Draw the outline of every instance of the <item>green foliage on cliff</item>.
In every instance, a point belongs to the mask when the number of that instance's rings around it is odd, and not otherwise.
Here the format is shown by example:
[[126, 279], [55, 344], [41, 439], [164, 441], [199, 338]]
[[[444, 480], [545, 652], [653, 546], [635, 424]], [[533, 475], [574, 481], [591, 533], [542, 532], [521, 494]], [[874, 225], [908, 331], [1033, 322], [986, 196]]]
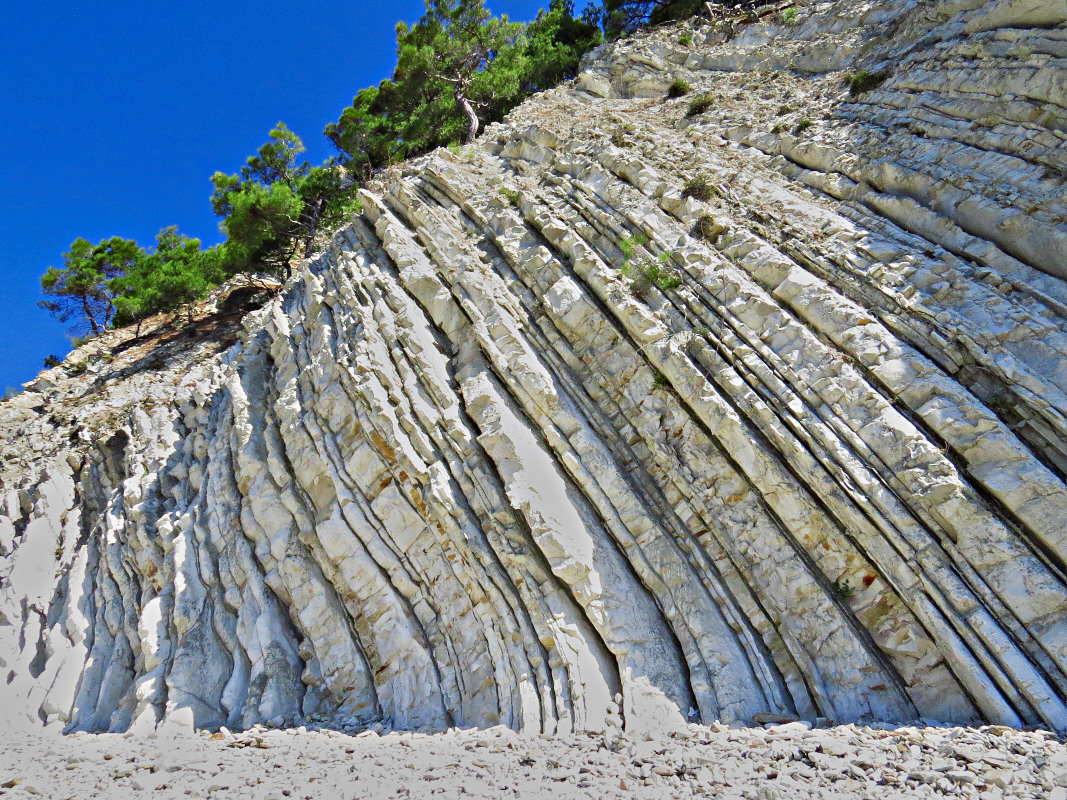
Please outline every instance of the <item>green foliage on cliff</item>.
[[397, 24], [397, 63], [392, 78], [360, 91], [336, 123], [329, 124], [324, 133], [352, 165], [364, 171], [386, 165], [452, 142], [470, 141], [485, 117], [505, 106], [519, 92], [522, 52], [517, 46], [524, 28], [503, 18], [492, 18], [479, 0], [427, 0], [426, 13], [410, 30], [404, 23]]
[[49, 267], [41, 279], [42, 292], [48, 297], [38, 304], [64, 322], [76, 319], [98, 334], [111, 323], [116, 310], [114, 301], [119, 284], [126, 273], [136, 270], [146, 254], [134, 241], [113, 237], [95, 245], [80, 237], [72, 243], [70, 251], [63, 255], [63, 268]]
[[553, 85], [575, 73], [581, 56], [600, 41], [600, 32], [593, 23], [573, 17], [573, 4], [567, 0], [553, 0], [548, 11], [542, 11], [529, 26], [492, 16], [481, 0], [427, 0], [425, 15], [409, 29], [402, 22], [397, 28], [398, 62], [392, 78], [360, 91], [338, 121], [327, 126], [325, 134], [355, 169], [365, 172], [443, 146], [460, 142], [470, 143], [483, 125], [499, 119], [529, 94]]
[[202, 251], [199, 240], [180, 235], [175, 227], [168, 227], [158, 233], [155, 250], [147, 251], [134, 241], [115, 237], [93, 244], [79, 237], [72, 245], [70, 252], [64, 254], [64, 267], [50, 267], [41, 278], [42, 291], [49, 297], [39, 303], [62, 321], [75, 320], [74, 330], [89, 330], [96, 335], [111, 324], [126, 325], [156, 313], [173, 310], [200, 298], [230, 274], [223, 246]]
[[114, 281], [116, 314], [114, 319], [115, 325], [127, 325], [154, 314], [174, 310], [202, 298], [230, 273], [225, 261], [225, 247], [218, 247], [203, 251], [199, 240], [180, 234], [175, 225], [159, 231], [154, 252], [145, 252], [122, 278]]
[[573, 17], [574, 8], [571, 0], [552, 0], [548, 11], [542, 11], [526, 30], [526, 71], [524, 77], [523, 91], [528, 94], [548, 88], [576, 75], [581, 58], [603, 40], [597, 22], [599, 15], [588, 6], [579, 18]]
[[[700, 12], [704, 4], [704, 0], [603, 0], [601, 7], [604, 27], [609, 36], [613, 37], [632, 32], [644, 24], [656, 24], [690, 17]], [[733, 5], [737, 3], [726, 0], [725, 5]]]
[[306, 150], [300, 138], [280, 121], [269, 134], [269, 138], [236, 174], [215, 173], [211, 178], [215, 188], [211, 200], [213, 209], [223, 220], [221, 227], [226, 234], [231, 267], [241, 269], [256, 266], [272, 271], [288, 270], [289, 262], [303, 244], [303, 256], [309, 255], [318, 229], [324, 222], [331, 222], [344, 212], [346, 201], [344, 172], [335, 165], [313, 167], [308, 161], [298, 162], [296, 158]]
[[[608, 37], [613, 38], [630, 33], [647, 24], [655, 25], [690, 18], [703, 12], [705, 0], [603, 0], [597, 12]], [[717, 0], [719, 5], [737, 9], [749, 14], [760, 14], [763, 6], [773, 5], [774, 0]], [[796, 18], [796, 9], [790, 9], [783, 13], [783, 21], [791, 24]]]
[[110, 325], [129, 325], [157, 313], [174, 311], [204, 297], [213, 288], [241, 270], [287, 271], [290, 259], [302, 245], [305, 256], [310, 250], [319, 227], [339, 220], [353, 200], [346, 188], [343, 169], [334, 165], [315, 167], [296, 159], [305, 150], [302, 141], [281, 122], [237, 174], [216, 173], [212, 178], [215, 189], [211, 199], [227, 241], [203, 251], [200, 240], [179, 233], [174, 225], [159, 232], [154, 249], [145, 251], [135, 241], [114, 237], [94, 245], [83, 239], [74, 241], [62, 268], [50, 267], [40, 281], [47, 298], [39, 303], [62, 321], [76, 320], [75, 328], [97, 334]]
[[204, 251], [199, 240], [180, 234], [174, 226], [162, 229], [153, 249], [146, 250], [133, 241], [116, 237], [94, 245], [80, 237], [72, 245], [61, 268], [50, 267], [40, 281], [45, 298], [39, 304], [63, 321], [75, 320], [77, 329], [97, 334], [112, 324], [127, 325], [154, 314], [179, 309], [205, 296], [214, 287], [239, 271], [288, 272], [293, 257], [311, 255], [318, 232], [341, 221], [358, 206], [354, 190], [377, 168], [441, 146], [471, 141], [485, 123], [500, 119], [523, 98], [575, 74], [581, 56], [602, 40], [593, 11], [575, 19], [571, 0], [554, 0], [529, 26], [491, 15], [481, 0], [426, 0], [426, 14], [409, 29], [403, 22], [397, 25], [397, 65], [391, 78], [359, 92], [350, 107], [324, 133], [343, 155], [316, 167], [298, 157], [306, 150], [300, 138], [281, 121], [269, 134], [269, 138], [236, 173], [215, 172], [211, 202], [227, 241]]

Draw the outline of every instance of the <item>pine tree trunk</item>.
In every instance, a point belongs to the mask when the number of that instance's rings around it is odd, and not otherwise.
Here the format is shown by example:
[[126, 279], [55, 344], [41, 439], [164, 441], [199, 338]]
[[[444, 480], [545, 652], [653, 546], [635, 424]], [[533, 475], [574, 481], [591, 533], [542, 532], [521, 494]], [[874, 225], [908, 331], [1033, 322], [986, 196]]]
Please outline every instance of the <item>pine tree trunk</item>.
[[101, 329], [93, 316], [86, 297], [82, 297], [81, 300], [84, 312], [92, 328], [94, 335], [99, 335]]
[[470, 101], [466, 98], [461, 89], [457, 87], [454, 94], [455, 99], [469, 119], [469, 127], [466, 139], [464, 144], [472, 144], [475, 140], [480, 126], [480, 122], [473, 106]]
[[310, 220], [308, 233], [305, 239], [304, 253], [302, 257], [308, 258], [312, 251], [316, 232], [320, 216], [325, 204], [325, 200], [321, 197], [315, 204]]

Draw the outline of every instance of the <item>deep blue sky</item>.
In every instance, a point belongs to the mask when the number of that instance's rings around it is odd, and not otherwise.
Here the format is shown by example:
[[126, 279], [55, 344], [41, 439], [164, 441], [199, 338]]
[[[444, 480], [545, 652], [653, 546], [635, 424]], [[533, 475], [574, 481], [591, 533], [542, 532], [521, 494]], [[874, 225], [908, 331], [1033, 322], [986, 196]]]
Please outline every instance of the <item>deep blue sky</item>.
[[[257, 0], [90, 2], [12, 0], [5, 8], [0, 29], [0, 333], [0, 391], [32, 379], [47, 354], [65, 355], [70, 348], [66, 327], [37, 307], [40, 274], [50, 265], [61, 265], [62, 255], [78, 235], [94, 242], [117, 234], [149, 246], [160, 228], [172, 224], [209, 245], [221, 239], [209, 202], [211, 173], [236, 171], [281, 119], [304, 139], [310, 160], [320, 161], [334, 152], [320, 132], [349, 104], [356, 91], [389, 76], [395, 63], [395, 23], [417, 21], [424, 9], [422, 0], [387, 2], [316, 0], [300, 3]], [[530, 20], [549, 0], [487, 0], [489, 9], [517, 20]]]

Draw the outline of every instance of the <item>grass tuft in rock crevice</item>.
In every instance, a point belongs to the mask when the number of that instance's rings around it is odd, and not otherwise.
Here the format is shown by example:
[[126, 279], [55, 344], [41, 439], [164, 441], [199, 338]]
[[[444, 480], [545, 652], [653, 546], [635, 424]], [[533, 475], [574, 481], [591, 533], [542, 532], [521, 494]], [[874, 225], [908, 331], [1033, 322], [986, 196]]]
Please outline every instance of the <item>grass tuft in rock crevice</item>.
[[676, 78], [668, 85], [667, 97], [671, 99], [682, 97], [692, 91], [692, 87], [689, 82], [681, 78]]
[[862, 69], [854, 73], [846, 74], [845, 80], [849, 88], [849, 93], [851, 97], [858, 97], [867, 92], [877, 88], [885, 82], [889, 78], [889, 73], [885, 71], [871, 72]]
[[689, 104], [686, 115], [688, 117], [693, 117], [701, 114], [711, 107], [713, 101], [711, 96], [707, 94], [703, 94], [692, 99]]

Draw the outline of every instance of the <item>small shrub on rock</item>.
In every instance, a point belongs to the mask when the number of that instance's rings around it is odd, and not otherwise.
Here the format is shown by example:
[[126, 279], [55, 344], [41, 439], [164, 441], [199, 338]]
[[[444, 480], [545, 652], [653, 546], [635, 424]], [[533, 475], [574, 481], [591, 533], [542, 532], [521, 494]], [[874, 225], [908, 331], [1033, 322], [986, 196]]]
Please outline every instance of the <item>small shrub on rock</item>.
[[793, 130], [793, 135], [797, 136], [812, 126], [813, 124], [811, 120], [806, 118], [798, 121], [796, 125]]
[[857, 97], [880, 86], [890, 75], [886, 72], [869, 72], [866, 70], [860, 70], [854, 73], [851, 73], [845, 76], [846, 83], [848, 84], [850, 96]]
[[613, 131], [610, 138], [611, 142], [617, 147], [625, 147], [629, 144], [626, 138], [626, 135], [634, 133], [635, 129], [632, 124], [626, 124]]
[[519, 203], [521, 199], [521, 195], [519, 191], [502, 186], [499, 189], [499, 193], [512, 205], [518, 207]]
[[682, 46], [688, 47], [691, 43], [691, 37], [687, 34], [683, 34], [678, 38], [677, 43]]
[[682, 283], [682, 279], [671, 270], [663, 268], [657, 265], [648, 265], [645, 273], [645, 277], [662, 292], [670, 291], [679, 287]]
[[635, 256], [637, 247], [642, 247], [649, 242], [649, 237], [641, 232], [633, 236], [624, 238], [620, 243], [620, 248], [624, 257], [624, 264], [629, 261]]
[[636, 258], [636, 248], [648, 244], [649, 238], [641, 234], [623, 240], [619, 245], [625, 258], [619, 270], [632, 281], [631, 290], [636, 297], [642, 298], [649, 287], [654, 286], [664, 293], [677, 288], [683, 283], [673, 268], [668, 265], [671, 256], [670, 252], [661, 253], [655, 263]]
[[632, 290], [636, 297], [642, 297], [650, 286], [654, 286], [662, 292], [670, 291], [679, 287], [683, 282], [671, 267], [664, 266], [670, 254], [664, 254], [660, 258], [660, 263], [641, 262], [636, 264], [628, 262], [623, 264], [621, 271], [633, 281]]
[[699, 115], [705, 112], [712, 104], [712, 99], [710, 95], [704, 94], [691, 100], [687, 110], [686, 116], [691, 117]]
[[692, 89], [691, 85], [685, 80], [681, 78], [676, 78], [668, 85], [667, 98], [679, 98], [689, 93]]
[[699, 174], [687, 180], [683, 188], [682, 197], [690, 197], [702, 201], [707, 201], [719, 193], [708, 178], [704, 174]]
[[709, 214], [704, 214], [698, 219], [696, 227], [696, 232], [698, 236], [706, 241], [713, 241], [721, 234], [725, 231], [725, 227], [716, 222], [714, 218]]

